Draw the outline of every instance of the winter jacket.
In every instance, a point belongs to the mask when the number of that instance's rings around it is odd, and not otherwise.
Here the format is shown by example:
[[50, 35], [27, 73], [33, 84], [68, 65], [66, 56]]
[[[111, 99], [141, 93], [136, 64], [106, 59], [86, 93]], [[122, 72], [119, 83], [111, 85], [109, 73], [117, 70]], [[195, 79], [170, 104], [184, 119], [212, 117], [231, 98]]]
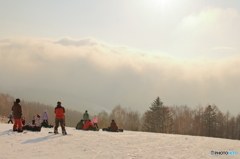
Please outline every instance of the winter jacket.
[[83, 119], [84, 121], [89, 120], [89, 114], [85, 112], [83, 116]]
[[14, 119], [21, 119], [22, 115], [22, 110], [21, 105], [15, 102], [14, 101], [14, 105], [12, 107], [13, 115]]
[[116, 132], [118, 131], [118, 127], [116, 123], [114, 122], [112, 122], [109, 129], [111, 130], [109, 131]]
[[57, 105], [57, 107], [55, 107], [55, 118], [64, 119], [65, 118], [64, 114], [65, 112], [65, 108], [60, 105]]
[[13, 119], [13, 115], [11, 113], [10, 116], [8, 117], [11, 121]]
[[41, 121], [40, 117], [36, 117], [35, 120], [35, 126], [37, 127], [41, 127]]
[[84, 124], [83, 121], [81, 121], [77, 124], [76, 129], [83, 129]]
[[98, 117], [94, 117], [93, 119], [93, 123], [98, 123]]
[[44, 120], [48, 120], [48, 116], [47, 112], [44, 112], [42, 115], [42, 119]]
[[83, 127], [83, 130], [88, 130], [89, 128], [89, 126], [95, 127], [90, 121], [86, 121], [86, 122]]

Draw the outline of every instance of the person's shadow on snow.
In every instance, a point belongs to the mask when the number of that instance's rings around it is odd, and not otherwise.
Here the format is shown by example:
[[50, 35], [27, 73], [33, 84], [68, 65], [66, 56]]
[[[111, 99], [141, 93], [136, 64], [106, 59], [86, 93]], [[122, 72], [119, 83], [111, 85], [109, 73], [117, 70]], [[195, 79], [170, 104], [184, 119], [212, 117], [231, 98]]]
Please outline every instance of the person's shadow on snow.
[[45, 140], [52, 139], [60, 137], [62, 137], [62, 135], [57, 135], [53, 134], [53, 135], [42, 137], [39, 138], [26, 140], [25, 142], [22, 142], [22, 144], [34, 143], [41, 142]]
[[5, 135], [10, 135], [18, 132], [14, 132], [13, 130], [7, 130], [2, 132], [1, 131], [0, 136]]

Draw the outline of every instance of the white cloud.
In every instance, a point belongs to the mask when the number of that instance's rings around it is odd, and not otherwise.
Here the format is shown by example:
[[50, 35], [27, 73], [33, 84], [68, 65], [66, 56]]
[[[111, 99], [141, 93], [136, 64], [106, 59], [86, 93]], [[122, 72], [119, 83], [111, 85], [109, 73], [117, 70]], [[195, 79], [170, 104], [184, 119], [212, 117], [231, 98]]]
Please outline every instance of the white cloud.
[[239, 12], [235, 9], [230, 8], [226, 9], [207, 7], [198, 12], [192, 14], [182, 19], [181, 23], [175, 28], [173, 35], [175, 39], [173, 40], [173, 44], [177, 49], [175, 51], [179, 50], [182, 55], [188, 54], [189, 55], [195, 55], [192, 57], [206, 57], [216, 59], [220, 57], [225, 57], [233, 55], [232, 51], [228, 54], [224, 54], [224, 56], [220, 56], [222, 52], [215, 53], [221, 49], [225, 48], [225, 52], [230, 51], [229, 48], [235, 48], [235, 51], [239, 52], [239, 46], [238, 42], [240, 41], [240, 34], [239, 30], [240, 26], [240, 16]]
[[240, 24], [240, 16], [237, 10], [229, 8], [230, 9], [223, 9], [217, 8], [207, 7], [202, 10], [202, 11], [198, 13], [194, 13], [184, 18], [181, 23], [179, 27], [184, 31], [186, 31], [190, 33], [190, 34], [194, 33], [194, 35], [198, 34], [207, 33], [211, 33], [216, 36], [220, 36], [220, 37], [227, 33], [231, 33], [236, 31]]
[[[174, 59], [169, 57], [152, 54], [121, 46], [111, 46], [91, 38], [77, 40], [71, 39], [56, 40], [46, 39], [22, 38], [9, 38], [0, 40], [0, 73], [4, 76], [1, 76], [0, 81], [2, 90], [14, 89], [16, 86], [21, 88], [20, 94], [25, 94], [35, 100], [50, 101], [56, 98], [58, 93], [65, 92], [58, 96], [69, 102], [69, 105], [81, 105], [81, 103], [94, 103], [90, 105], [99, 105], [108, 109], [118, 104], [128, 107], [132, 107], [141, 111], [147, 110], [153, 100], [159, 95], [166, 105], [178, 104], [186, 104], [190, 106], [195, 106], [199, 104], [214, 103], [224, 111], [228, 108], [232, 112], [237, 111], [236, 106], [240, 104], [238, 100], [240, 73], [239, 69], [240, 57], [238, 56], [231, 58], [213, 61], [208, 59], [191, 60], [182, 60]], [[75, 98], [74, 103], [70, 104]]]
[[211, 50], [215, 50], [228, 51], [236, 51], [236, 48], [232, 47], [216, 46], [218, 47], [211, 48], [213, 49]]

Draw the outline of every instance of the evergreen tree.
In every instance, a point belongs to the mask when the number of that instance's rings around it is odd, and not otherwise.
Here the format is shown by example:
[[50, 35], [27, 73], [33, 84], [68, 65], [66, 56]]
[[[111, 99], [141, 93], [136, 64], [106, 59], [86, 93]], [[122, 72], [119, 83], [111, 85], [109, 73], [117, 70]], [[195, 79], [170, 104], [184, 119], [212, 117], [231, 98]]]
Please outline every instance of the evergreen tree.
[[156, 132], [172, 132], [173, 121], [172, 116], [168, 107], [164, 107], [162, 102], [158, 96], [151, 105], [150, 110], [149, 110], [144, 113], [143, 120], [143, 125], [142, 127], [143, 131]]
[[206, 136], [208, 136], [215, 137], [216, 133], [216, 113], [214, 108], [213, 110], [213, 108], [210, 104], [209, 106], [205, 108], [205, 111], [203, 117], [204, 130], [203, 134]]
[[163, 110], [163, 101], [162, 103], [159, 97], [157, 97], [155, 101], [152, 104], [150, 108], [151, 114], [150, 112], [151, 117], [151, 121], [153, 125], [152, 126], [154, 132], [163, 132], [164, 123]]

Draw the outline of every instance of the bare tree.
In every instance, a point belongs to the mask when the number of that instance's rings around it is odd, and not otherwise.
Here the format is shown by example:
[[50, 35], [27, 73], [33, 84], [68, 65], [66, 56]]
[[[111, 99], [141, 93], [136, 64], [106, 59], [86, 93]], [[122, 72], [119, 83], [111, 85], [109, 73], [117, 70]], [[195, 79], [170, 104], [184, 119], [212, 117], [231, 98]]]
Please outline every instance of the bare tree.
[[140, 127], [140, 115], [138, 111], [134, 111], [130, 109], [127, 109], [126, 112], [126, 121], [124, 127], [126, 130], [138, 131]]
[[186, 106], [177, 106], [171, 107], [171, 111], [173, 118], [174, 127], [173, 132], [177, 134], [186, 134], [193, 135], [194, 131], [193, 124], [193, 117], [194, 113], [193, 112], [190, 108], [185, 105]]
[[202, 134], [203, 124], [203, 122], [202, 118], [204, 111], [203, 107], [199, 105], [194, 111], [193, 109], [193, 132], [194, 130], [193, 134], [199, 136], [203, 135]]
[[115, 120], [118, 125], [119, 128], [123, 128], [125, 124], [126, 120], [126, 113], [124, 109], [119, 105], [115, 107], [110, 114], [109, 118], [110, 117], [109, 123], [113, 118]]
[[99, 121], [98, 122], [98, 127], [101, 128], [107, 128], [109, 125], [110, 121], [109, 120], [109, 116], [107, 112], [105, 111], [100, 111], [102, 112], [98, 113], [98, 117]]

